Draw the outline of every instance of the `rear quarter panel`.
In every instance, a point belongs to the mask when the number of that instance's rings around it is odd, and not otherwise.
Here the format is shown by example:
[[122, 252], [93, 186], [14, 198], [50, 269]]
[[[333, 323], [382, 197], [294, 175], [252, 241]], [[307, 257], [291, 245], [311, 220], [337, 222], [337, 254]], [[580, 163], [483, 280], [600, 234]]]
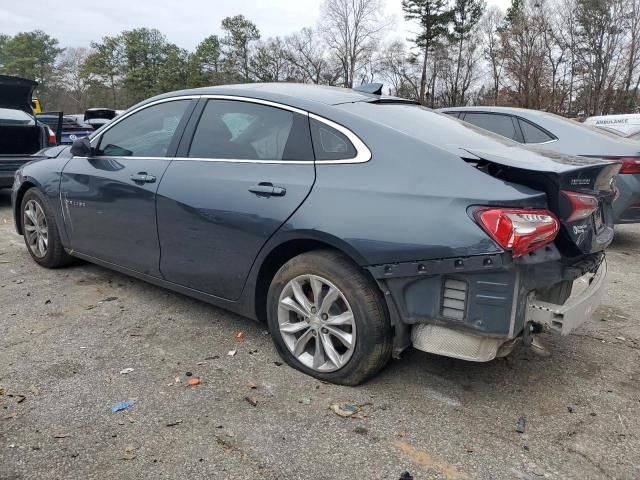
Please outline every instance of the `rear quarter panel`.
[[507, 204], [545, 207], [545, 195], [529, 188], [500, 181], [479, 171], [454, 154], [423, 142], [397, 131], [343, 112], [337, 112], [332, 119], [350, 128], [366, 143], [373, 155], [369, 162], [357, 164], [317, 164], [316, 169], [316, 182], [308, 198], [280, 231], [280, 235], [292, 235], [292, 231], [310, 232], [339, 238], [354, 252], [353, 256], [366, 265], [496, 253], [502, 251], [469, 216], [466, 209], [471, 205]]

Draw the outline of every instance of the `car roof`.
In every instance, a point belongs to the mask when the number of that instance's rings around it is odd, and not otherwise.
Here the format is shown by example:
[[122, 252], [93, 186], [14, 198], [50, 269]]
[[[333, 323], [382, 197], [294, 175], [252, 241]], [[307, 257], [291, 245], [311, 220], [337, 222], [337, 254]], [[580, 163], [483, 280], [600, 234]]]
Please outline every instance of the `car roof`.
[[498, 113], [528, 115], [546, 115], [547, 112], [536, 110], [522, 108], [512, 107], [488, 106], [467, 106], [465, 107], [450, 107], [437, 109], [440, 112], [481, 112]]
[[204, 87], [167, 93], [148, 100], [152, 101], [173, 96], [190, 95], [225, 95], [242, 96], [276, 102], [284, 103], [293, 107], [305, 108], [311, 103], [317, 104], [332, 105], [360, 102], [385, 101], [410, 102], [409, 100], [383, 95], [378, 95], [341, 87], [295, 83], [282, 83], [264, 83], [244, 84]]

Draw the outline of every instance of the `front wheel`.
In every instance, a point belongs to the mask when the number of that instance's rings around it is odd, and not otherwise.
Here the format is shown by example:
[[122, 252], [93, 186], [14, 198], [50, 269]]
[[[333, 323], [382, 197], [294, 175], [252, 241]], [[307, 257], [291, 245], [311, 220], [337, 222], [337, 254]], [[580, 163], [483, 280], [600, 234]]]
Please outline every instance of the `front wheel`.
[[273, 279], [268, 296], [268, 322], [270, 331], [280, 355], [291, 366], [319, 379], [343, 385], [358, 385], [382, 369], [391, 357], [392, 343], [391, 327], [381, 293], [373, 281], [344, 255], [332, 250], [317, 250], [297, 256], [282, 266]]
[[24, 240], [31, 257], [40, 265], [47, 268], [57, 268], [71, 263], [72, 259], [65, 251], [60, 239], [55, 219], [44, 194], [35, 188], [31, 188], [25, 194], [21, 202], [22, 224]]

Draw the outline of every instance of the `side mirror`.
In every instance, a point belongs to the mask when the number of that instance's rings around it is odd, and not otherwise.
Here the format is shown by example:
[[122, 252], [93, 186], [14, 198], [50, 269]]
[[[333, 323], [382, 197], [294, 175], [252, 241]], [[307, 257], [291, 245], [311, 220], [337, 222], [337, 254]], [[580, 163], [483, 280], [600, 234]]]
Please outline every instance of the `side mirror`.
[[74, 141], [71, 147], [70, 152], [73, 156], [88, 157], [94, 153], [89, 140], [87, 137], [85, 137]]

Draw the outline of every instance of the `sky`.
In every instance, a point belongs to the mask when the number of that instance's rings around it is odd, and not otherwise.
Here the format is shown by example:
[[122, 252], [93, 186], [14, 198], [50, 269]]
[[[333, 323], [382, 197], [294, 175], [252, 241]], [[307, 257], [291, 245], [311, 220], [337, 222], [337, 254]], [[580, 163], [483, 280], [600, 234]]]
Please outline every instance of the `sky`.
[[[220, 33], [220, 22], [224, 17], [242, 14], [257, 25], [263, 38], [271, 36], [284, 36], [309, 26], [315, 26], [319, 17], [322, 0], [113, 0], [100, 0], [88, 2], [66, 2], [58, 0], [0, 0], [0, 33], [13, 35], [19, 32], [39, 29], [58, 39], [62, 47], [88, 47], [92, 40], [97, 40], [106, 35], [115, 35], [121, 31], [140, 27], [157, 28], [166, 35], [167, 40], [191, 51], [201, 40], [209, 35]], [[387, 36], [406, 38], [415, 30], [410, 23], [403, 20], [401, 0], [383, 0], [385, 7], [385, 19], [395, 19], [395, 24]], [[510, 4], [510, 0], [488, 0], [488, 5], [496, 5], [504, 9]]]

